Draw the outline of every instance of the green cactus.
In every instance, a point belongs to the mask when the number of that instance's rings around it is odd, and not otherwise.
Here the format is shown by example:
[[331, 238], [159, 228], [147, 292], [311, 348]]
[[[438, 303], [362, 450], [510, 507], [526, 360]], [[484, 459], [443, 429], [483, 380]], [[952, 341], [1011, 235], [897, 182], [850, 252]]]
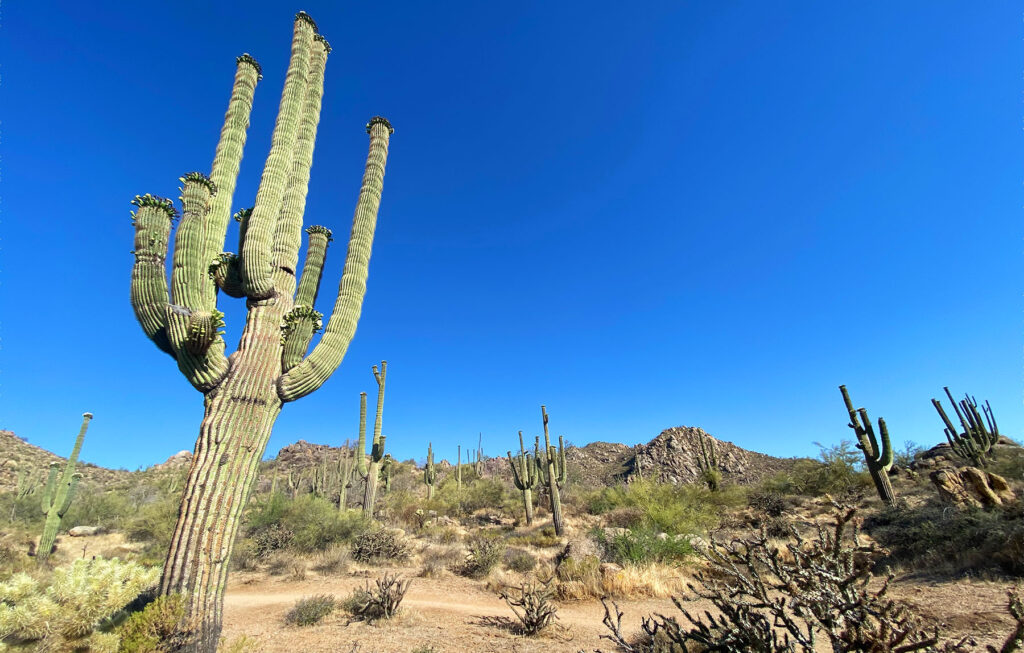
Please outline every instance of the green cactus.
[[708, 439], [702, 431], [698, 431], [697, 435], [699, 450], [699, 455], [697, 459], [698, 467], [701, 472], [701, 477], [710, 490], [714, 492], [718, 491], [722, 479], [722, 475], [718, 464], [714, 442]]
[[560, 536], [564, 534], [564, 524], [561, 511], [560, 490], [566, 481], [566, 462], [563, 437], [559, 435], [559, 443], [557, 451], [550, 441], [548, 422], [548, 415], [546, 411], [546, 407], [541, 405], [545, 444], [545, 454], [543, 464], [540, 468], [543, 481], [549, 489], [551, 511], [556, 534]]
[[357, 453], [352, 447], [350, 441], [346, 440], [343, 450], [339, 453], [338, 468], [339, 510], [343, 511], [347, 510], [347, 493], [353, 482], [353, 472], [355, 468], [355, 461]]
[[52, 552], [62, 518], [70, 506], [82, 475], [74, 471], [88, 426], [93, 417], [92, 413], [84, 413], [82, 423], [71, 454], [64, 468], [63, 472], [59, 472], [60, 463], [54, 462], [50, 464], [49, 473], [41, 503], [42, 511], [46, 518], [36, 555], [39, 564], [43, 564]]
[[[310, 168], [321, 107], [324, 71], [330, 47], [308, 15], [300, 11], [294, 22], [291, 54], [269, 152], [251, 211], [239, 211], [239, 254], [222, 254], [256, 86], [262, 72], [250, 56], [239, 56], [231, 96], [209, 177], [194, 173], [182, 177], [182, 218], [167, 262], [172, 222], [176, 212], [171, 202], [152, 195], [137, 197], [131, 303], [144, 332], [158, 348], [172, 357], [188, 381], [204, 395], [205, 410], [160, 586], [161, 595], [181, 594], [187, 598], [186, 617], [198, 623], [199, 635], [186, 651], [214, 651], [221, 631], [223, 595], [235, 538], [276, 418], [284, 405], [316, 391], [340, 365], [354, 335], [362, 307], [390, 137], [393, 131], [386, 119], [375, 116], [367, 125], [370, 143], [343, 271], [332, 311], [318, 343], [305, 355], [319, 316], [314, 310], [329, 234], [326, 229], [308, 229], [309, 243], [300, 281], [297, 275]], [[216, 307], [217, 292], [246, 299], [247, 316], [237, 350], [228, 359], [221, 330], [222, 314]]]
[[944, 433], [954, 453], [977, 466], [983, 468], [987, 466], [994, 445], [998, 442], [1000, 435], [990, 406], [987, 400], [982, 408], [984, 420], [978, 410], [978, 405], [975, 399], [967, 395], [958, 405], [946, 386], [944, 389], [963, 427], [963, 432], [959, 432], [947, 416], [939, 400], [933, 398], [932, 402], [945, 425]]
[[391, 489], [392, 472], [394, 464], [393, 459], [390, 454], [386, 454], [383, 461], [380, 475], [384, 482], [383, 494], [388, 494]]
[[849, 416], [848, 427], [854, 430], [857, 440], [857, 448], [861, 449], [865, 457], [866, 464], [881, 500], [889, 507], [895, 507], [895, 495], [888, 475], [893, 463], [893, 452], [887, 427], [883, 418], [878, 419], [879, 429], [881, 437], [881, 448], [865, 408], [855, 409], [844, 384], [840, 388]]
[[457, 492], [461, 492], [462, 486], [462, 473], [461, 450], [461, 445], [457, 445], [457, 454], [454, 472], [454, 477], [456, 481], [456, 488]]
[[382, 361], [380, 369], [375, 365], [371, 368], [378, 386], [377, 404], [372, 445], [369, 454], [369, 461], [363, 453], [366, 449], [366, 393], [361, 393], [359, 442], [357, 448], [357, 468], [360, 474], [365, 480], [365, 486], [363, 504], [363, 513], [368, 517], [373, 517], [380, 465], [384, 457], [386, 438], [382, 433], [382, 416], [387, 368], [387, 361]]
[[511, 451], [507, 452], [508, 460], [512, 471], [514, 486], [522, 492], [525, 509], [526, 526], [530, 526], [533, 522], [533, 505], [532, 490], [539, 483], [540, 472], [536, 457], [527, 452], [524, 445], [522, 431], [519, 432], [520, 449], [518, 470], [512, 456]]
[[478, 440], [478, 447], [475, 453], [475, 459], [473, 462], [473, 468], [478, 478], [483, 478], [483, 459], [482, 436], [480, 432]]
[[424, 482], [427, 487], [427, 499], [428, 501], [433, 499], [435, 485], [437, 480], [437, 474], [434, 463], [434, 459], [432, 449], [432, 444], [428, 443], [428, 452], [426, 462], [424, 469]]

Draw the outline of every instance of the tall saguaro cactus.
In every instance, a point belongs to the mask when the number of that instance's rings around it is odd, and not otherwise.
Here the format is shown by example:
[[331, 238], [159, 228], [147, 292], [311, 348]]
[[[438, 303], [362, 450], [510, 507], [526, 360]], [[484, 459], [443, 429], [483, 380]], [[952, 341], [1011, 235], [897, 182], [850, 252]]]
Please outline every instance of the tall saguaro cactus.
[[457, 492], [461, 492], [462, 486], [462, 473], [461, 450], [461, 445], [457, 445], [457, 457], [454, 472], [454, 476], [456, 480], [456, 488]]
[[[199, 624], [198, 636], [186, 651], [215, 651], [221, 628], [223, 596], [235, 536], [274, 423], [283, 405], [316, 391], [340, 365], [354, 335], [362, 306], [391, 132], [389, 121], [377, 116], [368, 122], [369, 151], [355, 212], [342, 278], [330, 318], [318, 343], [307, 353], [313, 333], [321, 327], [320, 314], [314, 309], [331, 232], [324, 227], [311, 227], [301, 279], [296, 278], [312, 155], [320, 114], [325, 65], [330, 48], [311, 17], [301, 11], [295, 18], [289, 63], [270, 149], [252, 208], [239, 211], [239, 254], [222, 253], [260, 66], [248, 55], [239, 56], [230, 100], [209, 176], [193, 172], [182, 177], [182, 219], [174, 239], [168, 289], [168, 249], [175, 210], [170, 200], [150, 195], [135, 198], [135, 263], [132, 271], [131, 302], [143, 330], [159, 349], [172, 357], [188, 381], [204, 395], [205, 412], [160, 586], [161, 594], [181, 594], [186, 600], [186, 618]], [[223, 314], [216, 308], [217, 292], [246, 299], [247, 315], [237, 350], [227, 358], [221, 330]]]
[[533, 507], [532, 490], [538, 484], [540, 473], [536, 458], [526, 451], [524, 445], [522, 431], [519, 431], [520, 451], [518, 458], [519, 462], [518, 470], [512, 456], [511, 451], [507, 452], [508, 460], [512, 471], [514, 486], [521, 491], [524, 500], [526, 525], [530, 526], [533, 522]]
[[545, 445], [544, 463], [540, 467], [544, 482], [548, 487], [550, 495], [550, 500], [553, 523], [556, 533], [559, 537], [564, 534], [564, 526], [561, 508], [560, 491], [566, 480], [566, 463], [563, 437], [559, 435], [559, 443], [557, 451], [550, 441], [548, 422], [548, 415], [546, 411], [546, 407], [541, 405]]
[[698, 466], [701, 471], [701, 477], [712, 492], [717, 492], [722, 478], [722, 474], [718, 464], [715, 445], [701, 430], [697, 435], [699, 449]]
[[840, 389], [848, 412], [850, 421], [848, 425], [855, 432], [858, 442], [857, 447], [863, 451], [867, 467], [873, 480], [880, 498], [889, 507], [895, 506], [895, 495], [888, 474], [893, 462], [893, 452], [887, 427], [883, 417], [878, 420], [881, 442], [881, 448], [865, 408], [855, 409], [845, 386], [841, 384]]
[[366, 447], [366, 393], [361, 393], [360, 424], [357, 464], [358, 471], [365, 480], [365, 486], [363, 504], [363, 514], [369, 517], [373, 516], [378, 480], [379, 467], [384, 457], [386, 436], [382, 435], [382, 416], [387, 368], [387, 361], [382, 361], [380, 370], [375, 364], [372, 369], [378, 388], [377, 403], [373, 437], [368, 463], [363, 453]]
[[432, 448], [432, 444], [428, 442], [428, 453], [426, 463], [424, 469], [424, 482], [427, 487], [427, 499], [428, 501], [433, 499], [435, 485], [437, 478]]
[[347, 508], [347, 491], [352, 485], [353, 472], [355, 467], [355, 460], [357, 452], [353, 449], [349, 440], [346, 440], [343, 450], [339, 455], [338, 467], [339, 487], [339, 510], [344, 512]]
[[984, 421], [979, 413], [977, 401], [968, 395], [958, 406], [947, 386], [944, 389], [963, 427], [962, 433], [956, 428], [946, 414], [939, 400], [933, 398], [932, 402], [945, 425], [944, 433], [953, 451], [960, 457], [980, 467], [986, 467], [992, 447], [999, 441], [999, 431], [990, 406], [987, 400], [983, 407]]
[[88, 412], [83, 414], [83, 420], [71, 454], [62, 472], [59, 471], [60, 463], [56, 462], [50, 464], [49, 473], [41, 503], [42, 512], [46, 517], [36, 556], [41, 565], [51, 554], [60, 524], [74, 497], [81, 475], [75, 471], [78, 458], [88, 426], [94, 415]]
[[483, 456], [482, 437], [482, 433], [480, 433], [478, 439], [478, 446], [475, 455], [475, 459], [473, 462], [473, 468], [478, 478], [482, 478], [483, 472]]

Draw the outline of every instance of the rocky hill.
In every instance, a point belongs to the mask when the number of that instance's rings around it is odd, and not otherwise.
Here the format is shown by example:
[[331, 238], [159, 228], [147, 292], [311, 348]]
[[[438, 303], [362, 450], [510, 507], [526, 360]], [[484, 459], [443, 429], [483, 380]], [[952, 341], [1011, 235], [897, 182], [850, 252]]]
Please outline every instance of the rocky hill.
[[[0, 430], [0, 491], [13, 489], [17, 487], [19, 475], [26, 482], [30, 481], [36, 484], [44, 484], [50, 463], [55, 462], [65, 463], [67, 459], [57, 455], [30, 443], [8, 430]], [[76, 467], [76, 471], [82, 474], [84, 484], [107, 485], [129, 477], [131, 473], [125, 470], [113, 470], [80, 461]], [[74, 438], [70, 437], [68, 443], [68, 451], [72, 448]]]

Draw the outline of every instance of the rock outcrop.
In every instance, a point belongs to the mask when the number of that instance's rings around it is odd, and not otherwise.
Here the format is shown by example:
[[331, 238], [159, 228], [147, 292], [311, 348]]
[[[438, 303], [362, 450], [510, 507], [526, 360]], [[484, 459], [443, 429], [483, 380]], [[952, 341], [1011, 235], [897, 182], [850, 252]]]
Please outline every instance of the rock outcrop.
[[1015, 494], [1003, 477], [974, 467], [965, 467], [960, 469], [948, 468], [932, 471], [929, 478], [938, 491], [940, 497], [943, 502], [960, 507], [980, 507], [991, 508], [1004, 506], [1015, 500]]

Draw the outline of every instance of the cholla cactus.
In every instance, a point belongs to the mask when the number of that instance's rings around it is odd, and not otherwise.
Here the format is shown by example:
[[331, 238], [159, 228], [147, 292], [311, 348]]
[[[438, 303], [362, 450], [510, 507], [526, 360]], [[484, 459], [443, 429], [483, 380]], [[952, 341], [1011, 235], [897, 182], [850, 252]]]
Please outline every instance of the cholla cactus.
[[21, 572], [0, 585], [0, 642], [35, 644], [38, 650], [59, 651], [83, 650], [94, 651], [118, 651], [118, 638], [116, 634], [99, 631], [108, 628], [109, 619], [145, 591], [155, 587], [160, 577], [160, 568], [145, 567], [134, 562], [122, 562], [116, 558], [108, 560], [97, 558], [90, 560], [76, 560], [71, 565], [54, 569], [52, 584], [44, 588], [37, 579]]
[[361, 393], [360, 408], [359, 440], [357, 448], [357, 468], [360, 474], [365, 480], [365, 487], [363, 503], [363, 514], [372, 518], [375, 501], [379, 467], [384, 457], [386, 438], [382, 433], [382, 416], [387, 367], [387, 361], [382, 361], [379, 371], [375, 364], [372, 369], [378, 388], [377, 403], [373, 439], [368, 462], [363, 453], [366, 448], [366, 393]]
[[512, 472], [515, 487], [522, 492], [525, 509], [526, 526], [530, 526], [533, 522], [533, 506], [532, 491], [539, 481], [540, 473], [536, 457], [527, 452], [524, 445], [522, 431], [519, 431], [520, 451], [518, 458], [519, 462], [518, 470], [512, 456], [511, 451], [507, 452], [508, 459]]
[[432, 444], [428, 442], [428, 453], [426, 463], [424, 469], [424, 482], [427, 487], [427, 499], [428, 501], [433, 499], [435, 485], [437, 478], [432, 449]]
[[39, 563], [43, 564], [52, 552], [61, 521], [73, 500], [77, 486], [81, 478], [81, 474], [74, 472], [85, 435], [93, 415], [89, 413], [84, 413], [82, 423], [71, 454], [61, 474], [59, 462], [50, 463], [49, 474], [42, 499], [42, 511], [46, 518], [36, 555]]
[[[257, 82], [262, 75], [258, 64], [247, 55], [238, 58], [232, 93], [209, 176], [193, 172], [182, 177], [182, 217], [168, 262], [172, 223], [177, 213], [170, 201], [151, 195], [136, 197], [134, 266], [132, 272], [131, 303], [143, 330], [159, 349], [172, 357], [189, 383], [204, 394], [205, 412], [161, 581], [161, 595], [181, 594], [187, 602], [187, 618], [201, 620], [199, 636], [188, 652], [215, 650], [221, 629], [223, 597], [234, 541], [271, 432], [282, 407], [319, 389], [340, 365], [353, 338], [362, 308], [390, 138], [393, 131], [386, 118], [374, 117], [367, 124], [369, 148], [338, 293], [320, 339], [307, 355], [311, 337], [321, 319], [314, 309], [331, 232], [324, 228], [308, 228], [309, 244], [299, 280], [297, 274], [309, 177], [322, 100], [324, 73], [330, 47], [309, 15], [300, 11], [294, 22], [291, 53], [269, 152], [251, 210], [239, 211], [239, 254], [223, 252]], [[237, 350], [228, 358], [222, 333], [223, 315], [217, 308], [217, 292], [246, 299], [247, 315]]]
[[865, 408], [855, 409], [845, 386], [841, 384], [840, 388], [850, 419], [848, 426], [853, 429], [858, 441], [857, 446], [864, 454], [867, 467], [873, 480], [880, 498], [889, 507], [895, 506], [895, 495], [888, 474], [892, 466], [894, 457], [886, 424], [883, 418], [878, 418], [879, 430], [881, 437], [881, 448]]
[[968, 396], [957, 405], [948, 388], [944, 389], [963, 427], [961, 434], [946, 415], [939, 400], [932, 399], [933, 404], [945, 425], [944, 433], [955, 454], [979, 467], [986, 467], [993, 446], [998, 442], [999, 432], [990, 406], [987, 401], [982, 409], [984, 413], [984, 421], [978, 411], [978, 404], [973, 397]]
[[564, 526], [561, 509], [560, 490], [566, 481], [566, 462], [563, 437], [559, 435], [559, 443], [557, 451], [550, 441], [546, 407], [541, 405], [545, 445], [545, 451], [544, 462], [539, 467], [543, 481], [549, 488], [552, 518], [556, 534], [560, 536], [564, 534]]
[[708, 439], [702, 431], [698, 431], [697, 435], [699, 451], [698, 466], [701, 471], [701, 477], [712, 492], [716, 492], [719, 488], [722, 476], [718, 464], [714, 442]]

